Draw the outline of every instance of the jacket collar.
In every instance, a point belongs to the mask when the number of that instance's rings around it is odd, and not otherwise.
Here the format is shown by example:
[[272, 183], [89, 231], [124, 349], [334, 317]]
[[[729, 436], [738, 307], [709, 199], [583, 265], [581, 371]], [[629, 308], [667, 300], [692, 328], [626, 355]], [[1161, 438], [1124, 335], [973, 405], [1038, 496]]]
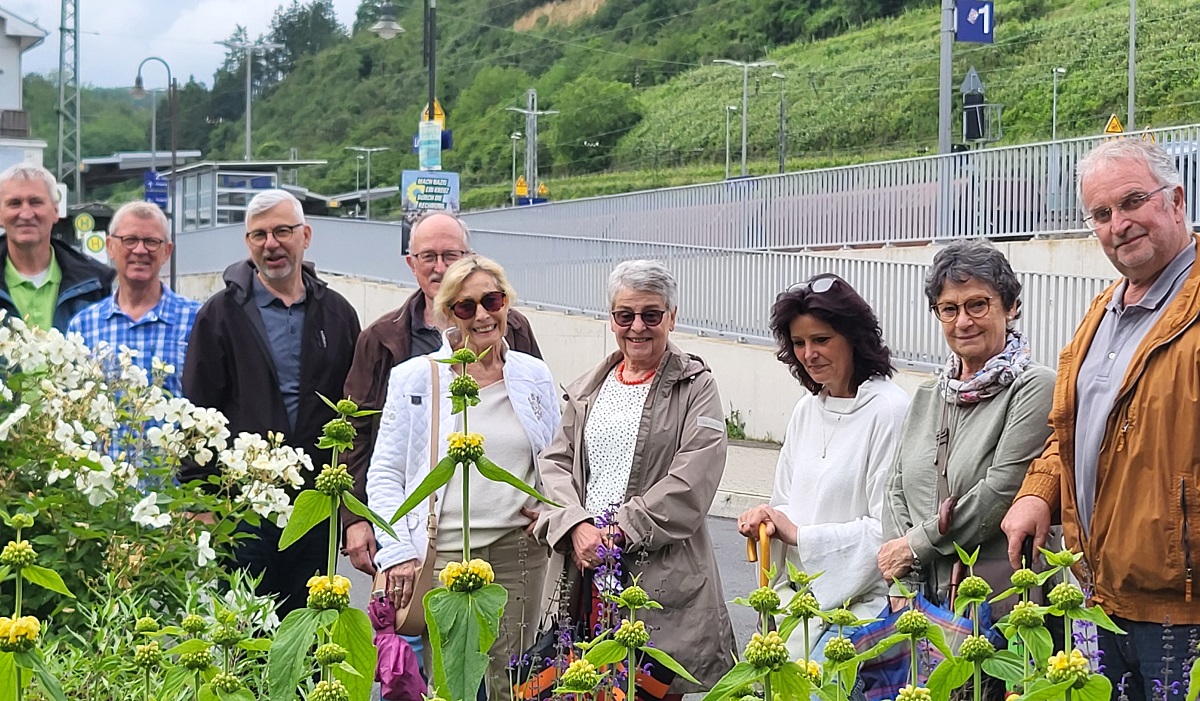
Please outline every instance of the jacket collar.
[[[62, 274], [60, 285], [60, 291], [68, 291], [79, 284], [90, 281], [97, 281], [102, 284], [110, 284], [115, 277], [114, 270], [95, 261], [59, 239], [52, 237], [50, 243]], [[7, 243], [7, 235], [0, 235], [0, 271], [8, 259]], [[7, 292], [7, 286], [0, 273], [0, 290]]]
[[[244, 304], [253, 295], [253, 277], [258, 271], [251, 260], [246, 259], [228, 266], [223, 274], [223, 279], [227, 286], [233, 293], [235, 301], [239, 304]], [[303, 261], [301, 270], [306, 296], [318, 300], [323, 299], [327, 284], [317, 276], [314, 264], [309, 261]]]

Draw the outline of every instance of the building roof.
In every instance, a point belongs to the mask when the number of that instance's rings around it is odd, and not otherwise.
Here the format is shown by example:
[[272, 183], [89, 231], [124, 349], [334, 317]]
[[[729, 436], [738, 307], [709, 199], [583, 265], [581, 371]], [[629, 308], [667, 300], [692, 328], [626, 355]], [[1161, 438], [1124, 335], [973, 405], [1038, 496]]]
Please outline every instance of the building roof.
[[[83, 162], [85, 183], [90, 187], [113, 184], [125, 181], [142, 178], [142, 172], [149, 169], [151, 162], [151, 151], [131, 151], [115, 153], [109, 156], [95, 157], [84, 157]], [[170, 168], [171, 151], [155, 151], [154, 157], [156, 168], [163, 172]], [[199, 159], [202, 154], [200, 150], [177, 150], [176, 155], [177, 163], [182, 164]]]
[[237, 160], [239, 161], [202, 161], [178, 168], [176, 172], [184, 174], [209, 170], [237, 171], [246, 172], [274, 172], [281, 169], [312, 166], [327, 165], [328, 160], [285, 160], [251, 161]]
[[49, 33], [33, 22], [24, 19], [10, 11], [0, 7], [0, 20], [3, 20], [5, 34], [18, 40], [20, 45], [20, 50], [24, 52], [41, 43]]

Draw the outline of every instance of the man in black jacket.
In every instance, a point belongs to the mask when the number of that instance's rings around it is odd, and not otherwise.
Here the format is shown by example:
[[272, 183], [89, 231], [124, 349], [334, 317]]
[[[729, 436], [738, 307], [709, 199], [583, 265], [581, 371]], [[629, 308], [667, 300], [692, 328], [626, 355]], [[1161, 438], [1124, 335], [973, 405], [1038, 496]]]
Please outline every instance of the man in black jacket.
[[[441, 331], [450, 323], [433, 312], [433, 301], [447, 267], [470, 252], [466, 225], [450, 212], [430, 211], [421, 216], [413, 225], [406, 260], [420, 286], [400, 308], [387, 312], [365, 330], [359, 338], [350, 372], [345, 382], [345, 394], [353, 399], [361, 409], [383, 410], [391, 369], [410, 358], [436, 351], [442, 344]], [[347, 467], [355, 482], [354, 494], [366, 504], [366, 476], [378, 426], [378, 415], [351, 420], [357, 430], [353, 448], [345, 457]], [[346, 553], [355, 567], [364, 573], [374, 574], [375, 539], [372, 524], [343, 508], [341, 521], [345, 526]], [[528, 319], [518, 311], [510, 308], [505, 338], [511, 349], [541, 358], [541, 354]]]
[[[183, 374], [183, 394], [197, 405], [220, 409], [229, 420], [230, 434], [281, 432], [289, 445], [304, 449], [312, 458], [315, 471], [304, 476], [310, 489], [318, 470], [332, 459], [329, 451], [315, 448], [324, 424], [335, 416], [319, 397], [340, 398], [360, 328], [355, 310], [343, 297], [328, 287], [302, 259], [313, 235], [297, 199], [281, 189], [256, 194], [247, 207], [247, 244], [251, 258], [231, 265], [224, 273], [226, 288], [207, 301], [196, 317]], [[306, 604], [306, 580], [327, 565], [328, 525], [314, 529], [283, 553], [277, 549], [281, 530], [265, 520], [258, 528], [243, 523], [239, 528], [258, 537], [240, 542], [236, 554], [236, 565], [264, 575], [258, 592], [281, 596], [280, 616]], [[204, 468], [193, 467], [180, 473], [183, 481], [206, 476]]]
[[58, 220], [59, 193], [55, 179], [49, 171], [36, 164], [22, 163], [10, 167], [0, 174], [0, 222], [5, 232], [0, 242], [0, 307], [10, 316], [27, 318], [31, 324], [47, 330], [52, 327], [65, 333], [69, 322], [76, 312], [109, 296], [115, 272], [51, 236], [52, 227]]

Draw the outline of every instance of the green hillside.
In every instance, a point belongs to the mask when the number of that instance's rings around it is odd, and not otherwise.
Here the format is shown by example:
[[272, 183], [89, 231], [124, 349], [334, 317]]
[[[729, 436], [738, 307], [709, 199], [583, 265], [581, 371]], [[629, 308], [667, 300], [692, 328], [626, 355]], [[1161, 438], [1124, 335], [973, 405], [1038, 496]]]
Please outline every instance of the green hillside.
[[[938, 9], [933, 3], [890, 0], [606, 0], [596, 13], [563, 26], [539, 20], [526, 32], [512, 27], [543, 0], [444, 0], [439, 4], [438, 91], [457, 145], [443, 157], [444, 167], [462, 172], [466, 207], [493, 206], [508, 200], [512, 131], [524, 129], [523, 118], [504, 109], [523, 105], [526, 88], [538, 88], [541, 107], [561, 112], [543, 120], [539, 158], [553, 197], [565, 198], [719, 179], [724, 174], [725, 104], [741, 105], [741, 70], [711, 64], [715, 58], [776, 60], [780, 65], [751, 75], [750, 154], [752, 173], [775, 172], [780, 82], [770, 77], [771, 69], [785, 72], [790, 170], [924, 153], [936, 144]], [[396, 183], [401, 169], [417, 167], [410, 143], [428, 90], [422, 59], [421, 2], [405, 3], [399, 20], [408, 32], [387, 42], [363, 30], [374, 21], [378, 0], [364, 0], [355, 29], [336, 27], [327, 0], [314, 0], [282, 9], [268, 38], [288, 43], [289, 49], [255, 67], [254, 155], [263, 158], [286, 158], [294, 147], [302, 158], [328, 158], [329, 166], [302, 172], [303, 184], [323, 193], [354, 188], [356, 158], [344, 146], [388, 146], [372, 161], [375, 183]], [[956, 44], [955, 83], [974, 65], [986, 84], [988, 101], [1005, 104], [1003, 143], [1019, 143], [1050, 138], [1052, 68], [1067, 68], [1059, 89], [1059, 136], [1097, 133], [1111, 112], [1124, 116], [1128, 3], [1093, 0], [998, 0], [996, 45]], [[1200, 30], [1200, 0], [1142, 0], [1138, 7], [1138, 125], [1162, 126], [1200, 121], [1199, 49], [1185, 39]], [[181, 146], [224, 157], [241, 157], [240, 57], [231, 55], [208, 87], [201, 79], [188, 83], [181, 105]], [[148, 131], [148, 109], [113, 95], [98, 103], [85, 94], [84, 105], [106, 105], [102, 116], [84, 121], [85, 153], [106, 153]], [[29, 106], [39, 127], [53, 118], [31, 92]], [[735, 119], [733, 134], [735, 164], [741, 131]]]

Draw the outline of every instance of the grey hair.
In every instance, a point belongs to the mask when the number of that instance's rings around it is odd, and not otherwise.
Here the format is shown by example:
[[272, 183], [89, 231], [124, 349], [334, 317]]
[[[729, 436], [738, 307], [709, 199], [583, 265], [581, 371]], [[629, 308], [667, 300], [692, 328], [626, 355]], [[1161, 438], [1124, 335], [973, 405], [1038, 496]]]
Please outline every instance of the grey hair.
[[449, 210], [428, 209], [422, 211], [416, 218], [411, 225], [409, 235], [409, 240], [412, 240], [421, 224], [437, 216], [447, 216], [454, 220], [460, 227], [467, 249], [470, 250], [470, 232], [467, 223], [462, 219]]
[[1012, 322], [1020, 317], [1020, 296], [1022, 286], [1006, 257], [986, 240], [956, 240], [937, 253], [925, 280], [924, 292], [930, 305], [935, 305], [946, 284], [950, 283], [963, 284], [975, 280], [988, 285], [998, 293], [1005, 310], [1014, 312]]
[[38, 164], [23, 162], [11, 166], [0, 173], [0, 188], [11, 181], [40, 181], [44, 183], [54, 204], [57, 205], [61, 199], [57, 181], [52, 173]]
[[659, 295], [664, 301], [669, 312], [677, 308], [677, 283], [673, 274], [662, 262], [654, 260], [630, 260], [618, 264], [610, 274], [608, 281], [608, 296], [610, 308], [621, 290], [626, 289]]
[[171, 240], [169, 221], [159, 206], [152, 203], [143, 201], [131, 201], [121, 206], [113, 215], [108, 228], [110, 235], [118, 235], [120, 226], [128, 216], [143, 220], [152, 220], [159, 225], [166, 240]]
[[1166, 187], [1174, 205], [1175, 189], [1183, 184], [1173, 157], [1157, 144], [1137, 138], [1121, 138], [1102, 143], [1086, 154], [1077, 164], [1077, 190], [1080, 206], [1084, 207], [1082, 188], [1083, 181], [1118, 160], [1133, 160], [1143, 163], [1151, 173], [1158, 185]]
[[279, 189], [263, 190], [253, 197], [247, 205], [246, 214], [246, 220], [263, 214], [281, 204], [286, 203], [291, 206], [296, 217], [301, 223], [306, 223], [306, 221], [301, 202], [289, 192]]

